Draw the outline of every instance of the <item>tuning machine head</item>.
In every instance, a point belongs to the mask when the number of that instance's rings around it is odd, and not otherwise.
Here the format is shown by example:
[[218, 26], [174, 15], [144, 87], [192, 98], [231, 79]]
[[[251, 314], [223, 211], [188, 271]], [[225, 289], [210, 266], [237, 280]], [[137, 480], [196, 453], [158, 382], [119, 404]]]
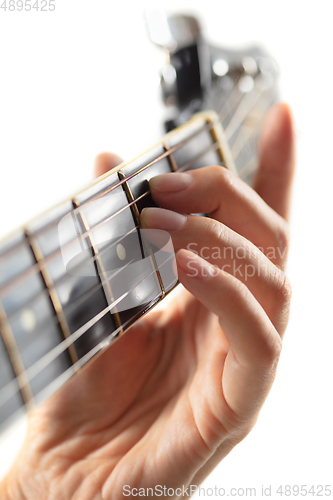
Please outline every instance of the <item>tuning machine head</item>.
[[231, 99], [231, 93], [248, 94], [256, 90], [263, 92], [269, 91], [272, 95], [272, 101], [276, 99], [276, 83], [278, 71], [275, 61], [258, 46], [240, 50], [233, 50], [217, 47], [208, 43], [203, 34], [199, 21], [194, 16], [177, 14], [168, 16], [163, 10], [145, 9], [145, 16], [149, 37], [153, 43], [163, 49], [165, 56], [165, 60], [160, 73], [160, 82], [163, 101], [167, 108], [168, 118], [165, 122], [166, 129], [170, 130], [189, 120], [195, 112], [210, 109], [220, 112], [225, 102]]

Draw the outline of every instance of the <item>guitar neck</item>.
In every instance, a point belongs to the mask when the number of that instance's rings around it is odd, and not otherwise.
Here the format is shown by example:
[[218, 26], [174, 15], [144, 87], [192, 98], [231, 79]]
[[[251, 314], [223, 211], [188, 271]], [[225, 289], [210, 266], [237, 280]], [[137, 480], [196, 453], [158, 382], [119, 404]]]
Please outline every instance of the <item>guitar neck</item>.
[[160, 143], [133, 161], [122, 164], [79, 193], [28, 224], [0, 244], [0, 427], [8, 424], [23, 411], [30, 409], [50, 396], [97, 354], [122, 336], [130, 326], [164, 298], [178, 283], [172, 271], [172, 254], [155, 250], [154, 245], [143, 241], [139, 227], [139, 214], [144, 207], [155, 206], [149, 191], [149, 179], [157, 174], [200, 168], [207, 165], [217, 164], [235, 170], [216, 113], [206, 112], [197, 115], [187, 124], [166, 135]]

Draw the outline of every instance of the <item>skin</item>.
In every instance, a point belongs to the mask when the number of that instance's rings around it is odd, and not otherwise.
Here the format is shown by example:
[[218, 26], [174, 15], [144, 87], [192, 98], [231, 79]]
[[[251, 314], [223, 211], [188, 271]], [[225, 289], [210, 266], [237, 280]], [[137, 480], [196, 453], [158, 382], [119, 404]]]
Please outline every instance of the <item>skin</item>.
[[[170, 295], [168, 308], [150, 313], [49, 400], [30, 414], [25, 443], [12, 469], [0, 486], [0, 496], [3, 500], [26, 499], [69, 499], [92, 500], [123, 499], [123, 486], [145, 488], [163, 485], [172, 488], [200, 484], [210, 472], [252, 429], [273, 382], [281, 349], [281, 340], [287, 324], [291, 290], [284, 272], [288, 242], [287, 218], [294, 165], [294, 149], [292, 121], [288, 105], [280, 104], [271, 109], [265, 121], [260, 144], [260, 167], [252, 189], [221, 167], [210, 167], [194, 172], [191, 186], [183, 191], [163, 193], [161, 180], [151, 180], [152, 193], [157, 204], [165, 209], [184, 214], [206, 212], [212, 219], [188, 216], [182, 229], [170, 230], [177, 257], [178, 277], [184, 287], [173, 301]], [[242, 249], [244, 258], [236, 259], [239, 266], [252, 265], [256, 271], [252, 277], [245, 278], [222, 270], [229, 260], [213, 258], [212, 247]], [[100, 175], [120, 162], [116, 155], [102, 154], [96, 159], [95, 174]], [[160, 227], [161, 218], [156, 211], [142, 215], [142, 227]], [[194, 241], [198, 253], [205, 245], [205, 260], [184, 249]], [[198, 275], [190, 276], [188, 262]], [[269, 247], [277, 250], [272, 256]]]

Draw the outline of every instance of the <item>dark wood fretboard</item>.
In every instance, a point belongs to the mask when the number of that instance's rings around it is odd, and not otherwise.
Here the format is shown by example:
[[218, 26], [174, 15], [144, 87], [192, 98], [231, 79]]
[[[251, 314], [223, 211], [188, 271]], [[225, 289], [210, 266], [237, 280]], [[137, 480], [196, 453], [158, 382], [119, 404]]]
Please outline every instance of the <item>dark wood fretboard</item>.
[[172, 269], [172, 254], [157, 250], [152, 243], [143, 240], [139, 226], [139, 214], [144, 207], [154, 206], [149, 190], [148, 180], [157, 174], [198, 168], [215, 164], [234, 169], [216, 114], [209, 112], [199, 114], [184, 126], [168, 134], [163, 141], [135, 160], [120, 166], [99, 179], [91, 186], [33, 221], [0, 244], [0, 426], [4, 427], [25, 409], [31, 408], [51, 395], [99, 352], [116, 340], [139, 318], [166, 296], [178, 283]]

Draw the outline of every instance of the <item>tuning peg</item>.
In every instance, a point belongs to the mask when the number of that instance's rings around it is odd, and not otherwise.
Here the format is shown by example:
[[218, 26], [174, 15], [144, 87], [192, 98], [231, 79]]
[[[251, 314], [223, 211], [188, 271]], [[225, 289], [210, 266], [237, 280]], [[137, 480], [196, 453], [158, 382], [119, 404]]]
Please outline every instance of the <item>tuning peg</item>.
[[164, 9], [152, 8], [146, 8], [144, 11], [144, 16], [150, 40], [156, 45], [165, 49], [171, 53], [184, 47], [195, 44], [200, 36], [201, 28], [197, 19], [192, 16], [186, 15], [168, 15]]

